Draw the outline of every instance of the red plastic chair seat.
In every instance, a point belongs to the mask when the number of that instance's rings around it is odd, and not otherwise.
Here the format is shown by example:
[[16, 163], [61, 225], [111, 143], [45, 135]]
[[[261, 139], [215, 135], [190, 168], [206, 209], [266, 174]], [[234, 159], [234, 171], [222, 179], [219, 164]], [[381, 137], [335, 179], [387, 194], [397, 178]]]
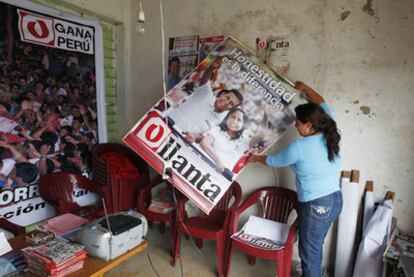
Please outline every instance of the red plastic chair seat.
[[192, 218], [188, 218], [185, 222], [185, 229], [181, 226], [179, 230], [183, 232], [187, 232], [191, 233], [191, 236], [199, 238], [209, 239], [213, 239], [216, 237], [216, 233], [222, 231], [224, 222], [218, 222], [215, 220], [209, 218], [203, 217], [194, 217]]
[[249, 253], [255, 257], [263, 259], [270, 259], [272, 260], [279, 259], [283, 253], [283, 251], [278, 250], [272, 251], [274, 250], [258, 250], [258, 249], [247, 244], [233, 239], [232, 243], [232, 247], [233, 249], [237, 249], [245, 253]]

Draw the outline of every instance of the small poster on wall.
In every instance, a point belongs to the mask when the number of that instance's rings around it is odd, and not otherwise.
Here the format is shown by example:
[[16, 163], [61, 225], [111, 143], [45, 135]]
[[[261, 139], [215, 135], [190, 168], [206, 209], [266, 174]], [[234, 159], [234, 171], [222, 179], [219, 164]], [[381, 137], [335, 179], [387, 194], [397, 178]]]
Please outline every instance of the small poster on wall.
[[284, 78], [277, 75], [255, 57], [254, 52], [230, 36], [217, 47], [144, 116], [122, 139], [160, 173], [167, 175], [170, 182], [204, 211], [208, 213], [215, 206], [244, 167], [248, 158], [252, 153], [259, 154], [267, 149], [279, 139], [294, 120], [294, 107], [305, 101], [299, 92]]
[[174, 37], [169, 39], [169, 57], [168, 64], [167, 87], [167, 91], [169, 90], [181, 81], [181, 79], [189, 73], [198, 63], [198, 47], [199, 35], [194, 35], [192, 36], [188, 36]]
[[224, 40], [224, 35], [210, 36], [201, 36], [196, 35], [192, 36], [186, 36], [169, 38], [169, 53], [167, 83], [167, 91], [173, 88], [178, 83], [203, 60], [204, 60], [211, 51], [220, 43]]

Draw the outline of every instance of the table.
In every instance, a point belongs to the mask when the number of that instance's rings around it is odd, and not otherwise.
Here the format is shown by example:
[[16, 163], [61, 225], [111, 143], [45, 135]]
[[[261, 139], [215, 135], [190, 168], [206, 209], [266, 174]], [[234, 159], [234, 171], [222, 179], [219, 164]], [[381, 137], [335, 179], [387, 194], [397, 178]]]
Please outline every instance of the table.
[[[148, 243], [145, 239], [141, 244], [134, 248], [130, 250], [126, 253], [110, 261], [106, 261], [90, 256], [85, 260], [83, 268], [66, 276], [80, 276], [101, 277], [107, 272], [125, 261], [134, 255], [142, 251], [147, 247]], [[18, 250], [30, 245], [25, 241], [25, 235], [20, 235], [14, 238], [13, 238], [8, 241], [14, 250]], [[28, 272], [27, 276], [37, 276], [29, 272]]]

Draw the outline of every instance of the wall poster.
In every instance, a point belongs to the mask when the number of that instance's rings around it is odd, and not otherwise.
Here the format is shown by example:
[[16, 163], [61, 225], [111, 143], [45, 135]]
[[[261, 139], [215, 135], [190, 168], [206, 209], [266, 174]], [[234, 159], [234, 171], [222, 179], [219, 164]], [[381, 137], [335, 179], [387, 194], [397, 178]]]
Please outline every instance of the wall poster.
[[[40, 197], [37, 187], [37, 182], [41, 176], [52, 172], [69, 170], [78, 172], [87, 177], [90, 168], [88, 158], [93, 144], [106, 141], [106, 120], [104, 102], [104, 87], [102, 31], [98, 22], [82, 18], [27, 1], [15, 0], [0, 0], [0, 186], [0, 217], [18, 225], [27, 226], [55, 215], [55, 210]], [[73, 199], [81, 205], [88, 205], [99, 199], [97, 195], [80, 188], [75, 188]]]
[[214, 207], [243, 168], [249, 156], [253, 153], [261, 153], [277, 141], [294, 120], [294, 107], [301, 103], [305, 102], [300, 93], [284, 78], [274, 73], [264, 64], [257, 59], [252, 51], [230, 36], [216, 48], [162, 99], [126, 134], [123, 140], [160, 173], [167, 171], [171, 183], [194, 202], [200, 208], [207, 213]]

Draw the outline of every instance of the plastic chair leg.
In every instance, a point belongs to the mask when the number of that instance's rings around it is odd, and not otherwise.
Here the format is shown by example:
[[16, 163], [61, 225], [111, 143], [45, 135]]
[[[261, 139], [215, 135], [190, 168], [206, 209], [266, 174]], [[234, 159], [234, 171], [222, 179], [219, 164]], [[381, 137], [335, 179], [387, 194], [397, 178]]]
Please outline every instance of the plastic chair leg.
[[289, 275], [285, 275], [285, 267], [283, 259], [279, 259], [276, 261], [277, 271], [277, 276], [280, 277], [289, 277]]
[[222, 235], [220, 234], [219, 233], [216, 237], [217, 249], [217, 259], [218, 273], [218, 277], [223, 277], [224, 275], [224, 271], [223, 269], [225, 264], [224, 251], [224, 239]]
[[226, 256], [225, 274], [226, 277], [229, 277], [230, 273], [231, 264], [232, 260], [232, 239], [230, 239], [230, 240], [227, 251]]
[[284, 276], [291, 276], [291, 272], [292, 260], [293, 249], [290, 249], [282, 254], [284, 254], [283, 260], [284, 266]]
[[165, 223], [164, 222], [160, 222], [159, 229], [160, 233], [163, 234], [165, 233]]
[[172, 249], [173, 254], [172, 261], [171, 260], [171, 265], [175, 267], [177, 259], [181, 258], [180, 257], [180, 235], [178, 232], [176, 236], [175, 235], [173, 250]]
[[246, 254], [249, 265], [254, 266], [256, 263], [256, 257], [248, 255], [247, 256]]
[[200, 249], [202, 249], [203, 245], [203, 240], [198, 238], [196, 238], [194, 239], [196, 246]]

